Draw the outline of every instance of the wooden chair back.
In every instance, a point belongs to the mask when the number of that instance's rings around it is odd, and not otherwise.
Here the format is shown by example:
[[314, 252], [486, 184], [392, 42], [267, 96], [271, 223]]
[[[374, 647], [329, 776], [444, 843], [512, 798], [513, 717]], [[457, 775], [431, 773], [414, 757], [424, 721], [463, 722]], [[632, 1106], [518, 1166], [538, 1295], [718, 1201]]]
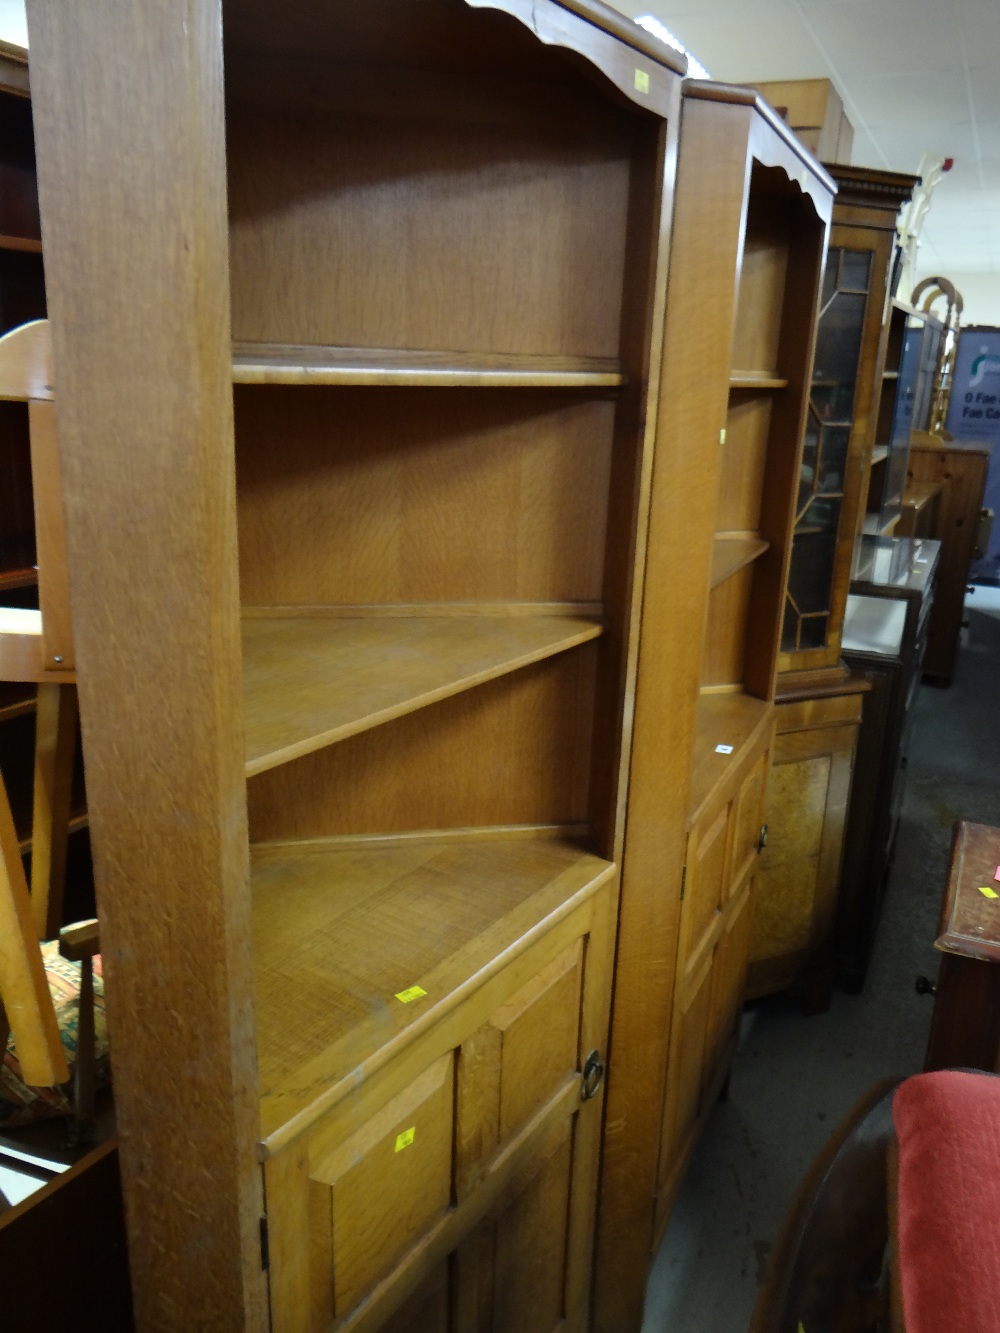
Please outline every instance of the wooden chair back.
[[32, 834], [31, 906], [40, 938], [54, 937], [61, 923], [77, 714], [74, 656], [62, 489], [52, 385], [51, 346], [48, 320], [35, 320], [0, 336], [0, 401], [26, 402], [28, 411], [39, 603], [38, 610], [0, 606], [0, 680], [38, 684]]
[[0, 608], [0, 680], [12, 681], [68, 683], [75, 681], [74, 660], [62, 495], [51, 372], [51, 350], [48, 321], [40, 319], [21, 326], [0, 337], [0, 400], [27, 402], [28, 408], [40, 609]]

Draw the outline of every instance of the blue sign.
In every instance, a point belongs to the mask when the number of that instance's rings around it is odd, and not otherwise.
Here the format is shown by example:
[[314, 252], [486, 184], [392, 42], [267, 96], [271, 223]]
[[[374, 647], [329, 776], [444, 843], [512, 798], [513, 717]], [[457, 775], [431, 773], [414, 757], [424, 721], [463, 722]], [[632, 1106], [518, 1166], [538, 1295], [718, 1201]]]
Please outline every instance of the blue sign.
[[[992, 448], [983, 504], [1000, 516], [1000, 328], [972, 328], [961, 329], [946, 425], [956, 444], [984, 445]], [[1000, 521], [995, 521], [989, 548], [985, 558], [975, 563], [971, 572], [974, 577], [1000, 578]]]

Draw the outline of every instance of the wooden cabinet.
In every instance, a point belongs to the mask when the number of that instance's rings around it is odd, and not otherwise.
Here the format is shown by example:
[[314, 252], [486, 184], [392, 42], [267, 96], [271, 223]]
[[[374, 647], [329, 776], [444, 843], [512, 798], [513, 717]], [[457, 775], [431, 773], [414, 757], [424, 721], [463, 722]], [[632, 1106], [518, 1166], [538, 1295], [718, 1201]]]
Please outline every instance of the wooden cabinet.
[[838, 978], [850, 991], [862, 988], [874, 941], [904, 793], [915, 694], [919, 685], [933, 602], [939, 547], [935, 541], [865, 537], [860, 544], [858, 576], [852, 585], [844, 636], [844, 659], [870, 687], [864, 698], [845, 841], [841, 891], [835, 932]]
[[849, 164], [855, 131], [846, 115], [842, 100], [832, 79], [808, 79], [758, 82], [752, 85], [778, 112], [789, 125], [801, 143], [827, 166], [839, 184], [839, 164]]
[[887, 342], [886, 310], [896, 240], [895, 217], [914, 186], [915, 177], [843, 165], [828, 167], [838, 186], [822, 292], [779, 660], [774, 781], [770, 784], [767, 816], [770, 838], [758, 880], [748, 995], [753, 997], [779, 990], [798, 989], [812, 1009], [828, 1003], [832, 972], [832, 932], [840, 877], [846, 809], [864, 682], [853, 679], [841, 661], [841, 640], [855, 541], [875, 447], [878, 402]]
[[85, 14], [49, 0], [31, 0], [29, 27], [82, 707], [137, 1319], [142, 1327], [410, 1329], [582, 1328], [586, 1318], [613, 949], [658, 388], [682, 59], [592, 0], [397, 0], [384, 4], [192, 0], [183, 16], [111, 0]]
[[1000, 935], [997, 929], [995, 901], [980, 891], [984, 887], [998, 893], [996, 875], [1000, 867], [1000, 828], [960, 821], [955, 826], [949, 872], [935, 947], [941, 954], [932, 1020], [924, 1066], [925, 1070], [961, 1067], [1000, 1072]]
[[386, 1312], [438, 1308], [426, 1290], [442, 1291], [443, 1329], [585, 1328], [589, 1290], [589, 1244], [600, 1135], [600, 1084], [605, 1050], [606, 1006], [613, 947], [614, 884], [611, 880], [452, 1010], [430, 1035], [334, 1103], [289, 1144], [286, 1125], [278, 1125], [264, 1172], [271, 1268], [270, 1295], [274, 1330], [383, 1328]]
[[[941, 542], [937, 587], [928, 630], [928, 640], [923, 665], [924, 675], [938, 684], [951, 683], [963, 619], [966, 588], [975, 551], [989, 459], [989, 449], [965, 446], [949, 446], [937, 437], [923, 435], [911, 441], [903, 515], [899, 535], [923, 535]], [[920, 501], [929, 495], [931, 511], [922, 523]]]
[[688, 837], [670, 1044], [670, 1067], [663, 1110], [655, 1231], [661, 1233], [705, 1114], [709, 1111], [729, 1070], [746, 980], [755, 875], [762, 838], [762, 825], [772, 737], [770, 719], [757, 737], [733, 781], [696, 814]]
[[839, 666], [841, 634], [856, 532], [875, 446], [877, 409], [888, 335], [885, 315], [896, 239], [895, 224], [899, 209], [909, 199], [916, 177], [834, 164], [828, 168], [837, 184], [818, 326], [781, 644], [779, 693], [795, 684], [788, 674]]
[[875, 442], [867, 496], [867, 510], [863, 525], [864, 532], [870, 535], [888, 535], [895, 532], [900, 519], [907, 476], [908, 457], [912, 432], [927, 430], [943, 326], [933, 315], [895, 298], [891, 303], [886, 339], [886, 352], [878, 392]]
[[598, 1229], [595, 1327], [607, 1333], [639, 1330], [648, 1266], [693, 1145], [728, 1064], [746, 969], [755, 872], [773, 719], [773, 693], [832, 183], [769, 108], [750, 91], [713, 83], [685, 84], [634, 724]]
[[844, 837], [856, 743], [862, 710], [862, 690], [850, 678], [823, 696], [784, 703], [776, 708], [776, 735], [767, 806], [768, 841], [757, 876], [747, 990], [748, 998], [793, 988], [802, 993], [809, 1007], [819, 1009], [827, 1005], [834, 972], [833, 931], [837, 908]]

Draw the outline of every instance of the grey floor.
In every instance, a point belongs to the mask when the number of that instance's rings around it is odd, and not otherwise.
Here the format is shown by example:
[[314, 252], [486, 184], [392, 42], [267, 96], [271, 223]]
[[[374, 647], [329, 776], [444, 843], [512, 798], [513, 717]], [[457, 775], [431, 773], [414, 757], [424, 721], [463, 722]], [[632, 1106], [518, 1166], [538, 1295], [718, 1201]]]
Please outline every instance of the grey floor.
[[952, 825], [959, 818], [1000, 825], [1000, 589], [978, 587], [967, 599], [968, 620], [953, 684], [949, 688], [921, 687], [905, 801], [878, 940], [866, 987], [860, 996], [837, 994], [827, 1014], [807, 1018], [796, 1003], [777, 997], [750, 1015], [734, 1066], [729, 1100], [714, 1109], [681, 1191], [648, 1283], [643, 1333], [746, 1333], [763, 1264], [797, 1182], [829, 1133], [867, 1087], [883, 1076], [915, 1072], [921, 1067], [932, 1007], [932, 999], [915, 994], [914, 979], [919, 974], [936, 977], [936, 956], [932, 947], [949, 857]]

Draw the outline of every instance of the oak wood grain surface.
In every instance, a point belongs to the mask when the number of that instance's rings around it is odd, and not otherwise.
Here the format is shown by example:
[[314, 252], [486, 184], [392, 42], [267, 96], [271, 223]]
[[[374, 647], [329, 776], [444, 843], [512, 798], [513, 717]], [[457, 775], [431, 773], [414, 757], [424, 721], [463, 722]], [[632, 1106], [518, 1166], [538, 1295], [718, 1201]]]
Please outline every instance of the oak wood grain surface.
[[[554, 838], [452, 837], [259, 845], [252, 857], [254, 943], [262, 1131], [265, 1138], [305, 1110], [319, 1093], [342, 1084], [345, 1092], [358, 1076], [354, 1071], [386, 1060], [392, 1044], [416, 1022], [426, 1023], [443, 1003], [451, 1004], [512, 946], [578, 895], [594, 892], [613, 869], [578, 840]], [[406, 1004], [395, 997], [415, 985], [427, 992]]]
[[526, 600], [549, 601], [602, 600], [606, 546], [629, 516], [608, 511], [616, 404], [606, 398], [549, 389], [394, 389], [267, 386], [239, 386], [235, 393], [241, 591], [245, 605]]
[[601, 633], [601, 622], [572, 617], [411, 617], [246, 619], [243, 626], [245, 714], [248, 777], [416, 709], [595, 638]]
[[222, 42], [217, 3], [192, 3], [184, 18], [101, 0], [82, 15], [40, 0], [27, 13], [32, 51], [32, 96], [54, 372], [60, 390], [59, 433], [84, 745], [111, 1039], [115, 1049], [120, 1154], [138, 1327], [263, 1328], [266, 1318], [260, 1255], [261, 1179], [255, 1160], [257, 1112], [242, 732], [233, 458]]

